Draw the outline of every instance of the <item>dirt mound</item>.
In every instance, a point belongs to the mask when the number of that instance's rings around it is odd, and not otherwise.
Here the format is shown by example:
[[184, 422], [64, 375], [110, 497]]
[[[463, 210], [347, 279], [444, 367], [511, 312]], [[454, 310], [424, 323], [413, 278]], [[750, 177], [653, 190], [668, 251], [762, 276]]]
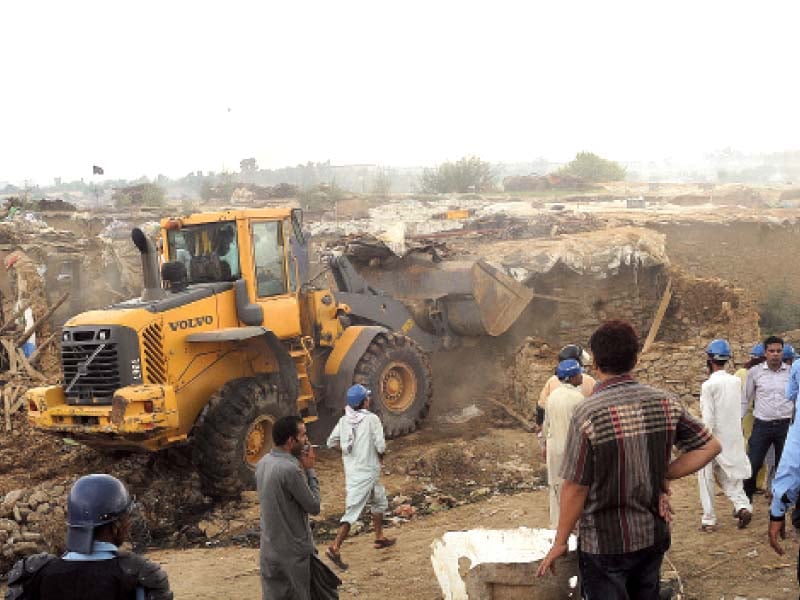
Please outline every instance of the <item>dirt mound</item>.
[[61, 438], [35, 430], [28, 425], [27, 419], [23, 413], [18, 413], [12, 416], [12, 432], [0, 431], [0, 494], [5, 494], [14, 489], [32, 487], [59, 476], [67, 476], [85, 473], [95, 454], [91, 449], [72, 443], [64, 442]]
[[0, 573], [4, 572], [21, 556], [42, 551], [58, 553], [64, 551], [64, 527], [67, 493], [73, 482], [80, 476], [91, 473], [108, 473], [124, 481], [137, 499], [132, 539], [136, 547], [157, 546], [184, 546], [205, 537], [195, 525], [211, 507], [213, 501], [202, 494], [199, 479], [191, 466], [186, 449], [181, 448], [154, 454], [102, 454], [69, 440], [30, 429], [22, 415], [14, 415], [14, 431], [0, 435]]

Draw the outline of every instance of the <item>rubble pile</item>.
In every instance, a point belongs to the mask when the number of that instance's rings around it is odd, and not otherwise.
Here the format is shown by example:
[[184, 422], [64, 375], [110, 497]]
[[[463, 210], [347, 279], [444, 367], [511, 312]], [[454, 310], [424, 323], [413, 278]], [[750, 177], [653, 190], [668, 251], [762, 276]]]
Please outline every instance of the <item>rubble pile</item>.
[[35, 209], [42, 212], [48, 211], [57, 212], [76, 212], [77, 208], [74, 204], [67, 202], [60, 198], [51, 199], [47, 198], [43, 198], [34, 204]]
[[74, 480], [68, 479], [55, 479], [43, 483], [32, 488], [11, 490], [0, 498], [0, 572], [6, 572], [19, 558], [38, 552], [57, 552], [63, 550], [65, 541], [66, 491]]
[[12, 251], [16, 245], [28, 251], [39, 246], [45, 246], [60, 250], [71, 248], [80, 243], [71, 232], [59, 231], [49, 226], [31, 213], [25, 213], [31, 216], [27, 219], [24, 214], [19, 215], [10, 221], [0, 221], [0, 250]]
[[[297, 186], [286, 183], [282, 183], [274, 186], [264, 186], [253, 184], [239, 184], [230, 194], [230, 201], [236, 203], [252, 204], [254, 202], [275, 199], [284, 199], [296, 197], [299, 191]], [[213, 196], [223, 198], [226, 191], [226, 186], [219, 186], [210, 188], [210, 192]]]
[[755, 300], [743, 290], [721, 279], [696, 277], [691, 276], [681, 269], [671, 268], [669, 272], [673, 291], [671, 300], [661, 327], [659, 339], [666, 342], [677, 343], [697, 338], [710, 340], [714, 338], [723, 337], [730, 341], [736, 357], [746, 357], [749, 350], [760, 337], [759, 317]]
[[[66, 501], [69, 488], [79, 476], [89, 473], [108, 473], [125, 481], [137, 501], [133, 518], [132, 541], [137, 548], [156, 544], [160, 546], [181, 546], [205, 540], [205, 534], [197, 526], [197, 522], [209, 511], [212, 501], [201, 493], [199, 480], [187, 462], [174, 454], [162, 455], [134, 454], [122, 457], [96, 453], [71, 441], [28, 430], [22, 419], [11, 436], [6, 435], [0, 448], [0, 456], [7, 467], [3, 469], [5, 494], [0, 494], [0, 573], [6, 572], [19, 557], [42, 551], [57, 553], [64, 552]], [[22, 456], [20, 464], [13, 464], [13, 455]], [[24, 454], [19, 451], [24, 439], [28, 449]]]
[[[559, 237], [552, 239], [515, 240], [486, 244], [478, 244], [475, 251], [490, 262], [501, 265], [520, 282], [535, 283], [538, 278], [560, 267], [563, 271], [602, 280], [626, 268], [639, 269], [670, 264], [665, 249], [664, 235], [649, 229], [633, 227], [618, 227]], [[588, 281], [585, 287], [590, 287], [596, 283]]]

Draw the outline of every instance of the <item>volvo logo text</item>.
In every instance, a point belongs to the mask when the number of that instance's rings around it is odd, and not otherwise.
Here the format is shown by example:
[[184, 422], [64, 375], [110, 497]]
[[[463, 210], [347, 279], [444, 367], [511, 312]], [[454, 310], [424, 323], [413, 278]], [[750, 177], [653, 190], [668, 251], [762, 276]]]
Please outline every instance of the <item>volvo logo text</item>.
[[197, 317], [168, 323], [173, 332], [174, 331], [192, 328], [200, 327], [204, 325], [209, 325], [213, 324], [213, 316], [205, 316]]

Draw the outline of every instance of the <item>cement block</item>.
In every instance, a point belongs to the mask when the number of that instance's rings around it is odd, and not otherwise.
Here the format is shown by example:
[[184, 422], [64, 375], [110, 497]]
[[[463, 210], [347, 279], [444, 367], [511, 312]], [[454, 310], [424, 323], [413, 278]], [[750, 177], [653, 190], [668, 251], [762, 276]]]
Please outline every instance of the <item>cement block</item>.
[[449, 532], [433, 543], [431, 561], [445, 600], [515, 600], [519, 598], [547, 600], [580, 596], [576, 547], [578, 542], [574, 537], [570, 538], [568, 555], [558, 561], [558, 576], [549, 574], [539, 580], [535, 576], [538, 565], [550, 548], [555, 536], [555, 530], [521, 528], [512, 530], [474, 530], [458, 532]]

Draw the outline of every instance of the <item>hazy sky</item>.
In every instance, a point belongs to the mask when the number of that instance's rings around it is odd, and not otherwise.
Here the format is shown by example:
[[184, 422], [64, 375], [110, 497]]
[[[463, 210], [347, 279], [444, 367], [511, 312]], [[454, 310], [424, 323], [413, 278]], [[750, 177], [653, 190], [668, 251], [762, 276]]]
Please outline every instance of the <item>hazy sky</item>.
[[800, 148], [798, 2], [673, 1], [667, 2], [506, 2], [368, 1], [154, 2], [8, 1], [0, 3], [0, 181], [50, 183], [53, 176], [91, 178], [91, 164], [103, 165], [107, 177], [181, 176], [192, 170], [238, 169], [239, 159], [254, 156], [262, 167], [277, 167], [309, 161], [426, 165], [472, 153], [493, 161], [525, 161], [541, 156], [565, 161], [584, 148], [618, 160], [696, 157], [727, 146], [754, 152]]

